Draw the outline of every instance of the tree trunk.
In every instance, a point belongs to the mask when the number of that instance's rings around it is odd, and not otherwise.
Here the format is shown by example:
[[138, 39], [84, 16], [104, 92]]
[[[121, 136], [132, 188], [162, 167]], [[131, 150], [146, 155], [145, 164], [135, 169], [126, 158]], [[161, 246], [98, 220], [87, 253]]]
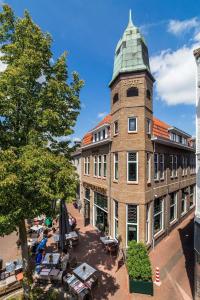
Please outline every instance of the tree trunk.
[[30, 299], [30, 291], [31, 289], [30, 284], [32, 280], [32, 276], [31, 271], [30, 262], [28, 248], [27, 240], [27, 236], [25, 224], [25, 220], [21, 220], [19, 226], [19, 237], [21, 244], [21, 251], [23, 263], [23, 273], [24, 277], [23, 281], [24, 297], [26, 299]]

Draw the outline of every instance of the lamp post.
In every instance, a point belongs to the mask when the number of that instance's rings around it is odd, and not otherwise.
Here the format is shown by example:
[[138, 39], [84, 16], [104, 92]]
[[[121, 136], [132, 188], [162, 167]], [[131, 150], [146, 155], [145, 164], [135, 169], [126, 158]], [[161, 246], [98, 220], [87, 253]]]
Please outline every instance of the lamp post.
[[194, 55], [196, 62], [197, 67], [196, 94], [196, 168], [197, 172], [196, 177], [196, 207], [195, 211], [194, 228], [194, 244], [195, 262], [194, 283], [194, 298], [195, 300], [199, 300], [200, 298], [200, 48], [194, 50]]

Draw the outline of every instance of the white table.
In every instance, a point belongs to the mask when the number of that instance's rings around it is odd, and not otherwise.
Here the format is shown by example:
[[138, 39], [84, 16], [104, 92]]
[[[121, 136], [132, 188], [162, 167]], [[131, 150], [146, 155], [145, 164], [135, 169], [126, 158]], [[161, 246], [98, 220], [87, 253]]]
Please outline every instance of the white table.
[[[78, 234], [75, 232], [77, 231], [73, 231], [68, 234], [65, 234], [65, 239], [67, 240], [74, 239], [78, 239]], [[53, 237], [53, 239], [55, 243], [59, 242], [60, 238], [60, 235], [58, 234], [54, 234]]]
[[30, 229], [35, 232], [37, 233], [41, 233], [43, 230], [43, 226], [41, 225], [35, 225], [30, 228]]
[[79, 278], [83, 281], [87, 281], [87, 279], [89, 279], [97, 270], [92, 267], [86, 263], [81, 264], [80, 266], [73, 270], [73, 273]]
[[[43, 265], [57, 265], [59, 262], [60, 257], [60, 253], [47, 253], [45, 256], [44, 260], [42, 262]], [[49, 262], [49, 256], [51, 255], [53, 256], [52, 261], [53, 262]]]
[[105, 245], [112, 244], [114, 244], [112, 243], [118, 244], [117, 240], [109, 237], [100, 237], [101, 242]]

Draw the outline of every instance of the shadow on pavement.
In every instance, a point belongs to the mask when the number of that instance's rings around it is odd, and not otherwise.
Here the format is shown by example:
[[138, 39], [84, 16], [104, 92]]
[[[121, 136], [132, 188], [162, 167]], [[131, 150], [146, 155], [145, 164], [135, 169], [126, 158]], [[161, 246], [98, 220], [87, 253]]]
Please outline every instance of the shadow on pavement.
[[186, 270], [190, 285], [191, 292], [194, 297], [194, 246], [193, 248], [194, 242], [194, 218], [192, 218], [188, 224], [183, 228], [178, 230], [179, 232], [180, 238], [182, 245], [183, 253], [185, 257], [185, 266]]

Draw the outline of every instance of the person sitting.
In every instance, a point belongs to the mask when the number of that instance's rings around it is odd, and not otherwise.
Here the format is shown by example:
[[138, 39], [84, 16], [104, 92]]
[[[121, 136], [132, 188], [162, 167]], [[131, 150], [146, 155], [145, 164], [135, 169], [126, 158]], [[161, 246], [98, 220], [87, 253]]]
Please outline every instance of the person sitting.
[[45, 256], [45, 251], [42, 249], [40, 249], [36, 256], [36, 265], [40, 265], [43, 260]]
[[38, 253], [41, 249], [44, 250], [45, 249], [48, 238], [46, 237], [44, 237], [38, 245], [36, 249], [36, 253]]

